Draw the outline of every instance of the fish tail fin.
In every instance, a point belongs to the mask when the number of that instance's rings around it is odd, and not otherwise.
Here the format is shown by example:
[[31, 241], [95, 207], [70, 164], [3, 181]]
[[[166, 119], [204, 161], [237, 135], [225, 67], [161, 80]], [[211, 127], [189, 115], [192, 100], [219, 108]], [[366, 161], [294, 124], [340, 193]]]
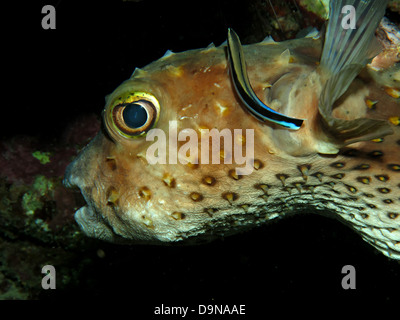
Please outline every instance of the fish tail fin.
[[363, 118], [349, 120], [337, 119], [332, 116], [332, 107], [336, 100], [344, 93], [361, 70], [380, 50], [379, 44], [375, 37], [375, 31], [385, 12], [387, 0], [330, 0], [330, 13], [321, 60], [320, 67], [328, 77], [320, 97], [319, 106], [319, 112], [323, 119], [324, 126], [339, 141], [339, 145], [344, 145], [360, 141], [378, 138], [393, 132], [386, 121]]

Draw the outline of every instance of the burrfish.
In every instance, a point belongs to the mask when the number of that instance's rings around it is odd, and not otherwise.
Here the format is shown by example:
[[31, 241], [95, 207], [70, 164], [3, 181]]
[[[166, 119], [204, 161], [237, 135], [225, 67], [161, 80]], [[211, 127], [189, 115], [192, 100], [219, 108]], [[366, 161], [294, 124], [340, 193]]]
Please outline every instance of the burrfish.
[[85, 235], [116, 243], [138, 243], [161, 244], [202, 242], [244, 231], [288, 215], [311, 212], [340, 219], [360, 234], [363, 239], [390, 258], [400, 259], [400, 103], [399, 32], [392, 34], [395, 40], [390, 52], [376, 41], [375, 32], [385, 12], [386, 1], [378, 0], [331, 1], [328, 21], [324, 33], [315, 31], [304, 38], [277, 42], [269, 38], [259, 43], [242, 45], [237, 34], [229, 28], [226, 44], [177, 53], [169, 51], [161, 58], [140, 69], [107, 96], [102, 116], [102, 129], [67, 168], [64, 183], [68, 187], [78, 187], [87, 204], [75, 212], [75, 219]]

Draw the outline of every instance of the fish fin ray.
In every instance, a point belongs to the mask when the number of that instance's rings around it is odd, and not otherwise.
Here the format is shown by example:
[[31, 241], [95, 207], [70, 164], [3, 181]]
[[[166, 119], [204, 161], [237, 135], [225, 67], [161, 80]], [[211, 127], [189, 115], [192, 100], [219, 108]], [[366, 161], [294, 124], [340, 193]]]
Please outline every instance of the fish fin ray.
[[[336, 0], [330, 2], [330, 16], [326, 33], [324, 46], [321, 58], [321, 70], [327, 72], [328, 78], [321, 92], [319, 103], [319, 112], [322, 118], [323, 127], [334, 136], [340, 145], [345, 145], [356, 142], [378, 138], [392, 133], [389, 123], [385, 121], [366, 118], [347, 120], [334, 118], [332, 114], [332, 108], [336, 100], [344, 94], [360, 71], [380, 50], [379, 42], [375, 39], [374, 33], [385, 11], [387, 1], [373, 0], [366, 1], [362, 0]], [[356, 24], [355, 29], [350, 28], [346, 29], [342, 25], [345, 14], [341, 12], [345, 5], [352, 5], [356, 13]]]
[[[376, 41], [373, 41], [375, 31], [385, 12], [387, 0], [336, 0], [330, 2], [330, 17], [328, 23], [323, 51], [321, 58], [321, 67], [326, 70], [331, 74], [335, 74], [339, 72], [348, 65], [353, 64], [359, 64], [366, 65], [369, 59], [373, 58], [374, 53], [376, 55], [379, 48]], [[354, 7], [356, 16], [354, 17], [355, 25], [355, 29], [351, 29], [351, 22], [346, 29], [343, 26], [348, 14], [341, 12], [346, 5], [350, 5]]]
[[354, 78], [364, 66], [355, 64], [348, 66], [338, 74], [331, 77], [326, 83], [321, 93], [319, 105], [319, 112], [323, 120], [324, 127], [337, 139], [341, 141], [340, 145], [346, 145], [360, 141], [371, 140], [376, 138], [380, 138], [386, 135], [394, 133], [387, 121], [367, 118], [362, 118], [351, 120], [340, 119], [333, 117], [332, 112], [333, 103], [346, 91]]

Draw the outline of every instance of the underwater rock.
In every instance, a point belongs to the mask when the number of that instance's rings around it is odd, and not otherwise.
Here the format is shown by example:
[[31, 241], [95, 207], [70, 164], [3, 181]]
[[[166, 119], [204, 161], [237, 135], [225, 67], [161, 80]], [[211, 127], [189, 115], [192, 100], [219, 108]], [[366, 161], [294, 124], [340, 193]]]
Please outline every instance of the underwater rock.
[[[56, 141], [46, 144], [37, 137], [25, 136], [18, 136], [0, 143], [0, 270], [0, 299], [28, 299], [37, 298], [42, 289], [38, 285], [42, 276], [37, 266], [58, 263], [63, 267], [76, 257], [75, 249], [83, 250], [92, 243], [85, 241], [73, 219], [73, 213], [82, 203], [81, 197], [75, 192], [68, 190], [62, 185], [62, 181], [66, 166], [77, 153], [94, 135], [99, 129], [98, 117], [93, 115], [81, 117], [71, 124], [60, 141]], [[68, 285], [77, 274], [73, 268], [65, 268], [63, 285]]]
[[396, 12], [400, 14], [400, 1], [398, 0], [390, 0], [388, 4], [388, 7], [391, 11]]

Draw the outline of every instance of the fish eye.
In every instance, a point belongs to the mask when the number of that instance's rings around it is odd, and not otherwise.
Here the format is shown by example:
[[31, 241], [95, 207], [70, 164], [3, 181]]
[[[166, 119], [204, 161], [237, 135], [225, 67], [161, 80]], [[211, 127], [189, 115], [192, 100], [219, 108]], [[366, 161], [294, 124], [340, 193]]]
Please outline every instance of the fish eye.
[[133, 136], [141, 135], [150, 129], [156, 117], [155, 113], [156, 111], [154, 106], [151, 102], [144, 100], [139, 100], [134, 102], [128, 103], [124, 103], [116, 105], [113, 109], [112, 115], [113, 121], [118, 129], [122, 132], [128, 135]]
[[125, 106], [123, 111], [122, 112], [122, 117], [125, 123], [129, 128], [136, 129], [140, 128], [146, 124], [149, 117], [148, 116], [148, 112], [146, 108], [140, 103], [143, 101], [139, 101], [135, 103], [131, 103]]
[[131, 92], [117, 98], [110, 106], [112, 106], [105, 111], [105, 122], [108, 129], [112, 129], [122, 136], [129, 138], [141, 137], [146, 134], [149, 130], [155, 126], [159, 116], [160, 107], [156, 98], [150, 94], [142, 92]]

